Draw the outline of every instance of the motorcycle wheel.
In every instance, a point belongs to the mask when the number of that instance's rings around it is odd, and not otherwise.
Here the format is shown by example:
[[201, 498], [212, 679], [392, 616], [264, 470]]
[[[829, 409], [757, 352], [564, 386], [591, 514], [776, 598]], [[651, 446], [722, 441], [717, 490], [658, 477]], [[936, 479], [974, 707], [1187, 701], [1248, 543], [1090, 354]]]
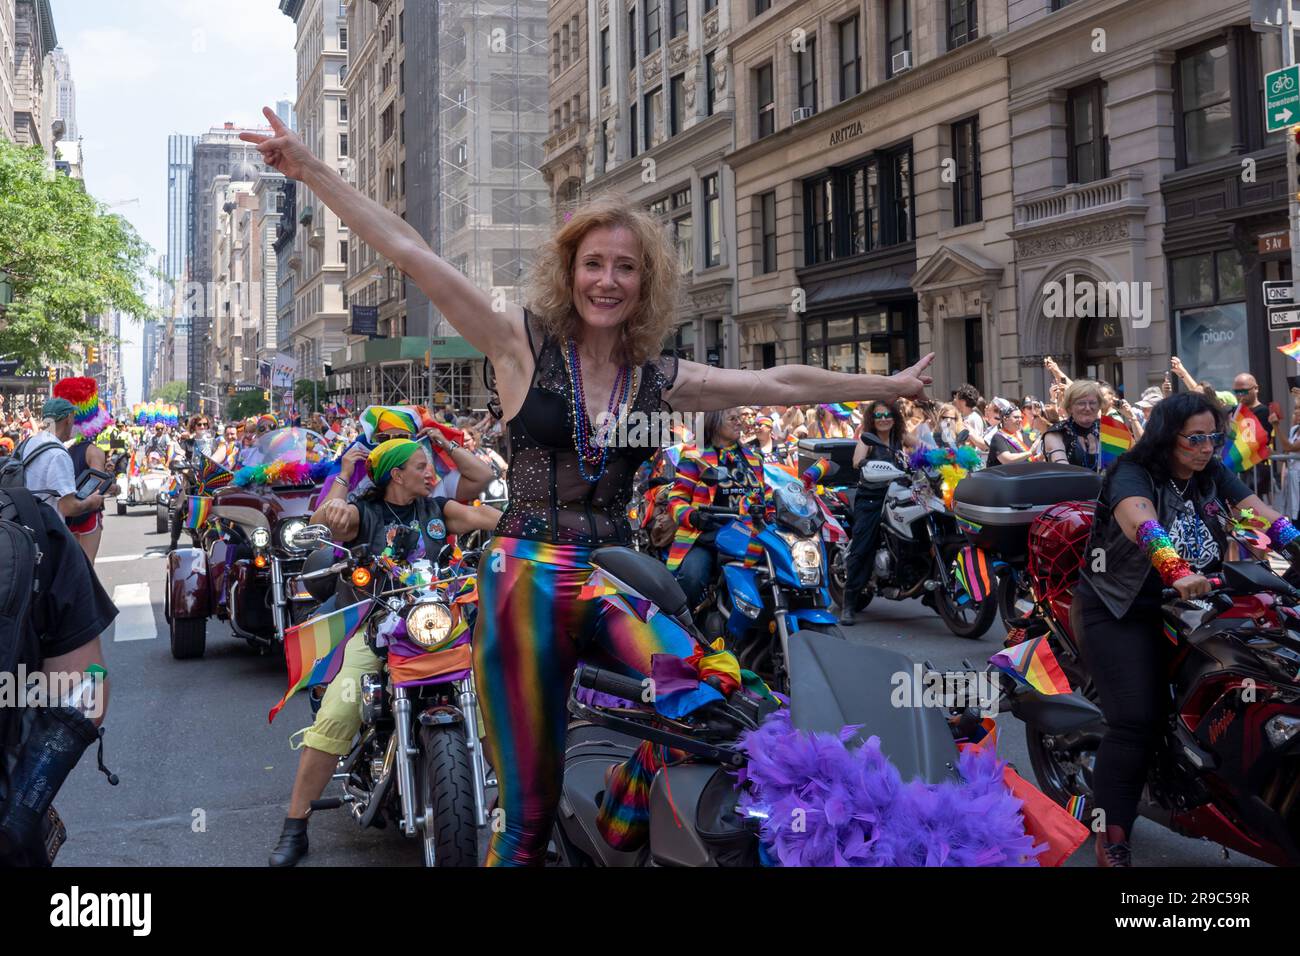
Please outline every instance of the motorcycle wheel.
[[847, 637], [839, 626], [835, 624], [827, 624], [812, 622], [801, 622], [800, 627], [800, 631], [808, 631], [822, 634], [842, 640], [847, 640]]
[[[831, 560], [827, 583], [832, 602], [835, 607], [842, 608], [847, 580], [848, 570], [846, 565], [849, 547], [847, 543], [837, 547]], [[864, 588], [860, 593], [854, 610], [859, 612], [863, 610], [870, 604], [875, 593], [868, 588]]]
[[417, 791], [425, 818], [423, 841], [424, 865], [442, 868], [478, 867], [478, 860], [473, 781], [473, 767], [463, 729], [458, 725], [421, 726], [419, 733], [422, 772]]
[[1064, 807], [1071, 796], [1082, 796], [1091, 800], [1093, 789], [1092, 785], [1096, 751], [1101, 739], [1098, 733], [1082, 732], [1056, 738], [1049, 736], [1032, 724], [1025, 724], [1026, 743], [1031, 766], [1039, 788], [1055, 802]]
[[125, 501], [121, 499], [117, 499], [116, 504], [116, 514], [119, 516], [125, 516], [127, 513], [127, 505]]
[[[977, 641], [989, 629], [998, 611], [997, 594], [990, 595], [977, 605], [957, 605], [953, 596], [947, 590], [940, 587], [934, 591], [936, 611], [953, 635]], [[954, 542], [942, 550], [943, 559], [949, 566], [955, 560], [962, 545]]]
[[169, 533], [169, 514], [167, 510], [161, 506], [156, 506], [156, 532], [159, 534], [165, 534]]
[[206, 631], [206, 618], [181, 619], [173, 618], [170, 622], [170, 645], [173, 658], [179, 660], [199, 658], [205, 653]]

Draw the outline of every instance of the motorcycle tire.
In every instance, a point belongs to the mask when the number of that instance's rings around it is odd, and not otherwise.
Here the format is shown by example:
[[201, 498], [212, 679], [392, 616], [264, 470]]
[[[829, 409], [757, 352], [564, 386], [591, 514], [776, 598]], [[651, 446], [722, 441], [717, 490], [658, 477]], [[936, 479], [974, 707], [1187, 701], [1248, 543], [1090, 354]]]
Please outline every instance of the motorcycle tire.
[[161, 534], [168, 534], [170, 529], [169, 524], [169, 515], [166, 510], [156, 505], [156, 533]]
[[814, 622], [800, 622], [800, 631], [808, 631], [822, 634], [842, 640], [847, 640], [847, 637], [839, 626], [835, 624], [826, 624]]
[[181, 619], [173, 618], [170, 622], [170, 645], [173, 658], [179, 660], [200, 658], [204, 655], [206, 640], [206, 618]]
[[441, 868], [477, 867], [479, 863], [474, 799], [473, 766], [463, 728], [458, 725], [421, 726], [419, 731], [420, 777], [416, 791], [426, 819], [423, 843], [424, 865]]
[[[844, 567], [844, 561], [847, 555], [849, 545], [845, 544], [835, 552], [827, 578], [827, 584], [833, 606], [842, 609], [848, 570]], [[869, 589], [865, 588], [859, 592], [858, 598], [854, 611], [859, 612], [865, 610], [872, 600], [874, 593]]]
[[116, 512], [117, 516], [125, 516], [127, 513], [127, 503], [119, 498], [116, 502]]
[[1083, 796], [1091, 803], [1093, 793], [1092, 776], [1096, 749], [1101, 739], [1099, 733], [1081, 733], [1070, 735], [1077, 739], [1069, 743], [1071, 750], [1091, 753], [1094, 757], [1085, 764], [1064, 763], [1053, 748], [1051, 738], [1032, 724], [1025, 723], [1025, 737], [1030, 763], [1039, 789], [1055, 802], [1064, 807], [1072, 796]]
[[[973, 616], [964, 616], [961, 612], [970, 610], [969, 605], [959, 607], [948, 592], [940, 586], [934, 593], [936, 611], [950, 631], [956, 636], [972, 640], [978, 640], [987, 632], [998, 612], [997, 594], [988, 595], [979, 605]], [[951, 544], [943, 549], [943, 559], [949, 567], [956, 558], [961, 544]]]

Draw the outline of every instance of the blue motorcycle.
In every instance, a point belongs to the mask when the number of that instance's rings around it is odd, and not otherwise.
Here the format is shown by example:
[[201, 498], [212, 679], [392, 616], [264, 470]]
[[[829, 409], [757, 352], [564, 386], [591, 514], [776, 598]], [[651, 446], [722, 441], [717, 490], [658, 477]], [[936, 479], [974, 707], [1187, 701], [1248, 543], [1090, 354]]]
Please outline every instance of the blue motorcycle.
[[[788, 691], [789, 635], [804, 629], [844, 639], [832, 611], [828, 582], [829, 563], [820, 531], [826, 520], [820, 507], [801, 482], [792, 477], [768, 487], [775, 510], [768, 523], [758, 526], [723, 508], [707, 506], [700, 510], [732, 520], [718, 530], [714, 544], [724, 563], [703, 604], [699, 617], [704, 635], [711, 642], [722, 636], [743, 667], [755, 672], [777, 691]], [[761, 557], [751, 545], [761, 546]]]

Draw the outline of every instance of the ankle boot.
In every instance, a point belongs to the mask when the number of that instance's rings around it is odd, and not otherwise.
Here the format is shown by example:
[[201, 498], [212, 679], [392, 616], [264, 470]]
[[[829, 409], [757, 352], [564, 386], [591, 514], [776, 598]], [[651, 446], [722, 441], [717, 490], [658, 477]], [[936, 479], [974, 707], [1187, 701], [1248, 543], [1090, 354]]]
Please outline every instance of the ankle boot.
[[1128, 836], [1123, 829], [1117, 826], [1107, 826], [1105, 833], [1098, 833], [1096, 839], [1096, 854], [1098, 865], [1102, 867], [1132, 867], [1131, 852], [1131, 847]]
[[855, 618], [855, 610], [858, 599], [858, 592], [854, 591], [845, 591], [842, 600], [842, 604], [838, 620], [839, 624], [848, 626], [854, 624]]
[[286, 817], [278, 843], [267, 860], [270, 867], [285, 867], [294, 866], [308, 852], [307, 819]]

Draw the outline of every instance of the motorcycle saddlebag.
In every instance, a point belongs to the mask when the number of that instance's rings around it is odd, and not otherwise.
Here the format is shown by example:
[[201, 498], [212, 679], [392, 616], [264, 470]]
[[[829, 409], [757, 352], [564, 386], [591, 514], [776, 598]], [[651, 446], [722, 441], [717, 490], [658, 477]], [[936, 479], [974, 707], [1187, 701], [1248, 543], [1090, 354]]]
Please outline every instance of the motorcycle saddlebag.
[[718, 867], [751, 867], [760, 865], [758, 833], [736, 814], [736, 808], [740, 791], [736, 788], [732, 774], [720, 767], [706, 785], [700, 797], [697, 811], [696, 830]]
[[798, 471], [800, 475], [821, 458], [829, 458], [838, 466], [838, 470], [831, 474], [823, 484], [829, 487], [837, 488], [856, 486], [858, 477], [852, 463], [853, 453], [859, 442], [855, 439], [812, 439], [806, 438], [798, 440]]
[[997, 554], [1007, 561], [1022, 561], [1026, 557], [1029, 527], [1033, 520], [1053, 505], [1070, 500], [1096, 500], [1101, 488], [1101, 476], [1087, 469], [1071, 465], [1040, 462], [1026, 462], [989, 468], [968, 475], [959, 482], [954, 492], [953, 509], [967, 537], [974, 545]]

